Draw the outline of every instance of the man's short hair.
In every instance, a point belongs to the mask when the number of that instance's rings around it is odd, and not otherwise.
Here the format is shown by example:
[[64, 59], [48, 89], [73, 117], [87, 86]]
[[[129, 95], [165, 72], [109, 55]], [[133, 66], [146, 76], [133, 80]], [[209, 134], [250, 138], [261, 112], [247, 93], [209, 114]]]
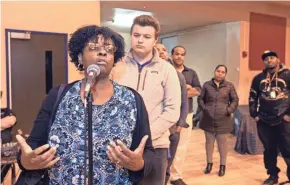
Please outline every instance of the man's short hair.
[[149, 26], [153, 27], [155, 30], [155, 38], [158, 38], [160, 33], [160, 24], [158, 20], [152, 16], [148, 15], [141, 15], [139, 16], [138, 16], [134, 19], [133, 24], [132, 24], [130, 33], [132, 34], [133, 28], [136, 25], [143, 26], [141, 27]]
[[185, 47], [178, 45], [179, 46], [175, 46], [171, 51], [171, 55], [173, 55], [176, 48], [183, 48], [185, 52], [186, 55], [186, 51]]

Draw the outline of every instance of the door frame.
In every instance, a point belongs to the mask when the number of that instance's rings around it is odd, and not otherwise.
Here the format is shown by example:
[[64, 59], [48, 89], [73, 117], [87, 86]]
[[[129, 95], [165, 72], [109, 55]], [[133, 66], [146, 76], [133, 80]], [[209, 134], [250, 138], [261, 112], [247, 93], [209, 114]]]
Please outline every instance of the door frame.
[[12, 107], [12, 101], [11, 74], [11, 40], [10, 35], [9, 33], [13, 32], [22, 33], [26, 33], [44, 35], [59, 35], [64, 36], [64, 45], [65, 71], [65, 83], [68, 83], [68, 34], [66, 33], [49, 32], [37, 31], [22, 30], [14, 29], [5, 29], [5, 35], [6, 63], [6, 88], [7, 108], [11, 109]]

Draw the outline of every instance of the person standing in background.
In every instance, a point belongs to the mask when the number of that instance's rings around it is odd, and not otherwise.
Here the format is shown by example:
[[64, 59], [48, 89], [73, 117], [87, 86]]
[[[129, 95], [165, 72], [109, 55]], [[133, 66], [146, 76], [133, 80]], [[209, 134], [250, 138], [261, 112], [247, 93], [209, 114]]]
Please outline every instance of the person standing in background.
[[175, 185], [180, 185], [185, 184], [182, 178], [183, 171], [188, 145], [192, 130], [193, 105], [193, 97], [195, 97], [199, 95], [201, 90], [201, 87], [197, 73], [193, 70], [189, 68], [184, 65], [184, 60], [186, 53], [186, 49], [182, 46], [176, 46], [171, 50], [173, 64], [176, 70], [184, 75], [186, 81], [188, 100], [189, 112], [187, 116], [186, 123], [188, 123], [190, 127], [186, 129], [182, 129], [180, 133], [180, 138], [176, 155], [171, 168], [171, 183]]
[[170, 134], [169, 129], [176, 124], [180, 116], [181, 94], [180, 83], [176, 71], [173, 66], [161, 59], [155, 46], [160, 32], [160, 24], [154, 17], [147, 15], [142, 15], [135, 18], [131, 30], [131, 46], [132, 48], [122, 62], [117, 63], [112, 72], [111, 78], [118, 83], [132, 88], [138, 91], [143, 98], [148, 112], [153, 145], [156, 155], [155, 169], [152, 174], [154, 182], [150, 184], [161, 185], [165, 184], [166, 171], [168, 164], [168, 151], [170, 143], [169, 136]]
[[[181, 92], [181, 102], [180, 117], [178, 121], [175, 125], [170, 128], [170, 137], [169, 135], [170, 143], [170, 150], [169, 148], [170, 155], [168, 159], [168, 165], [166, 173], [166, 178], [165, 185], [166, 185], [170, 177], [170, 170], [173, 160], [174, 160], [178, 145], [180, 136], [180, 131], [184, 128], [188, 128], [189, 126], [186, 122], [186, 120], [188, 112], [188, 103], [187, 90], [186, 83], [185, 79], [183, 75], [177, 71], [178, 77], [180, 82]], [[161, 58], [168, 62], [172, 65], [172, 62], [168, 56], [166, 47], [162, 44], [159, 43], [155, 45], [155, 46], [159, 53], [160, 58]]]
[[227, 72], [227, 67], [224, 65], [218, 65], [214, 72], [214, 77], [209, 81], [204, 84], [202, 89], [201, 94], [198, 98], [198, 104], [200, 108], [203, 112], [203, 116], [200, 122], [200, 128], [205, 131], [206, 145], [207, 166], [203, 173], [208, 174], [211, 172], [213, 164], [213, 157], [214, 146], [215, 140], [217, 140], [220, 156], [220, 167], [218, 175], [220, 176], [224, 176], [226, 168], [227, 147], [228, 147], [227, 139], [229, 135], [233, 129], [233, 118], [232, 114], [237, 110], [239, 99], [234, 86], [231, 82], [226, 81], [225, 79]]
[[265, 68], [262, 72], [255, 76], [252, 82], [251, 89], [249, 95], [249, 103], [250, 115], [256, 120], [258, 135], [264, 147], [264, 163], [269, 178], [264, 181], [263, 185], [272, 185], [278, 183], [278, 174], [281, 170], [277, 167], [278, 147], [287, 165], [287, 176], [290, 182], [290, 96], [290, 70], [284, 67], [280, 62], [280, 60], [276, 52], [272, 51], [265, 51], [262, 55], [262, 61], [264, 62]]

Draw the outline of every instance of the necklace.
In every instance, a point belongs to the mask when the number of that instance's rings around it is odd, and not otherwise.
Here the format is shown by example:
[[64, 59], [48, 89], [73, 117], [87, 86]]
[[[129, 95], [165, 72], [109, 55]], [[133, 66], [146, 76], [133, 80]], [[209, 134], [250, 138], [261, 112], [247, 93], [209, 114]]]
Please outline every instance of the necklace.
[[[269, 83], [268, 82], [267, 93], [268, 91], [271, 99], [275, 99], [277, 96], [278, 83], [277, 74], [277, 70], [274, 75], [273, 75], [271, 79], [270, 77], [270, 73], [267, 73], [267, 76]], [[273, 90], [272, 88], [272, 83], [275, 78], [275, 86]]]

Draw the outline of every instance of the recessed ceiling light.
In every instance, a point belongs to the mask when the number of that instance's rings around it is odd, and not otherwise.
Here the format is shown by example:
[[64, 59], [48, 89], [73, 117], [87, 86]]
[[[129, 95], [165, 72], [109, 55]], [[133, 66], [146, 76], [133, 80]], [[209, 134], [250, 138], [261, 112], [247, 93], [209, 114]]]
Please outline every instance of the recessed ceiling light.
[[124, 27], [131, 27], [133, 23], [134, 18], [141, 15], [152, 15], [152, 13], [150, 12], [134, 10], [127, 9], [115, 8], [114, 11], [114, 20], [113, 24], [117, 26]]

